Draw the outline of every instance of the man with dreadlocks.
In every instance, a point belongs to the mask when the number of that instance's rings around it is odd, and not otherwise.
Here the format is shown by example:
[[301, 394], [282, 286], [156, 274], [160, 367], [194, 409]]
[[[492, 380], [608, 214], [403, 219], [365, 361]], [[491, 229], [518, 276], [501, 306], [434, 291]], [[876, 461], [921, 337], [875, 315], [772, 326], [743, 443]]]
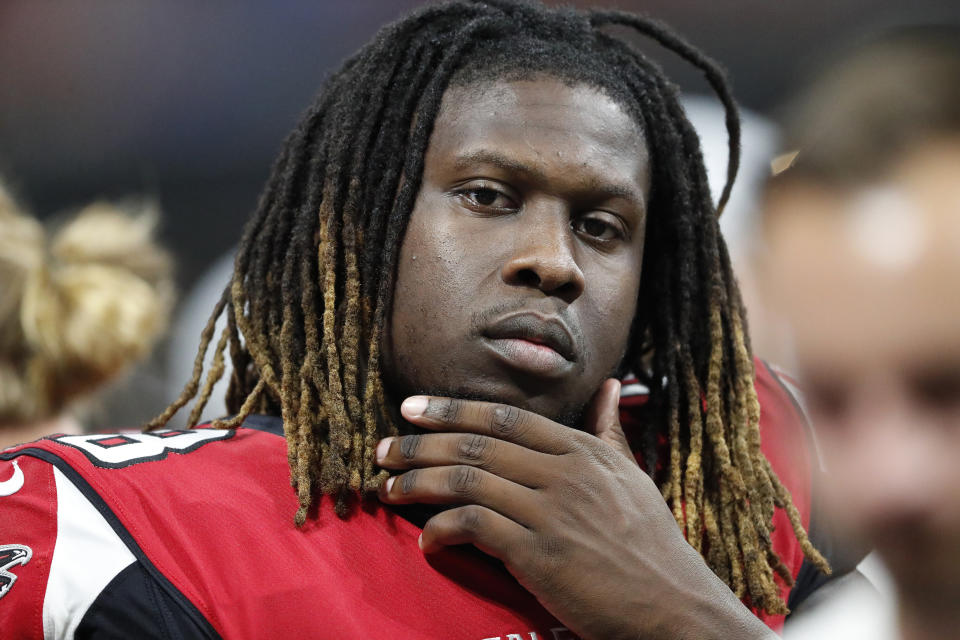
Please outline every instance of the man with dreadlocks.
[[[738, 161], [738, 120], [722, 74], [714, 64], [659, 23], [619, 12], [558, 10], [507, 0], [434, 4], [386, 28], [332, 76], [287, 142], [239, 247], [233, 276], [204, 330], [193, 376], [178, 399], [142, 433], [53, 438], [5, 451], [30, 486], [5, 500], [0, 539], [11, 551], [0, 621], [17, 636], [423, 638], [760, 638], [772, 633], [750, 609], [775, 628], [829, 567], [807, 538], [812, 468], [803, 422], [770, 369], [752, 363], [743, 310], [710, 198], [696, 136], [661, 71], [608, 29], [625, 26], [664, 45], [703, 70], [729, 112], [730, 168], [720, 207], [728, 196]], [[164, 426], [193, 397], [192, 426], [225, 368], [226, 351], [232, 362], [228, 404], [234, 416], [191, 431]], [[204, 354], [215, 343], [213, 368], [203, 377]], [[219, 338], [213, 329], [224, 312], [228, 323]], [[408, 503], [454, 505], [444, 511]]]

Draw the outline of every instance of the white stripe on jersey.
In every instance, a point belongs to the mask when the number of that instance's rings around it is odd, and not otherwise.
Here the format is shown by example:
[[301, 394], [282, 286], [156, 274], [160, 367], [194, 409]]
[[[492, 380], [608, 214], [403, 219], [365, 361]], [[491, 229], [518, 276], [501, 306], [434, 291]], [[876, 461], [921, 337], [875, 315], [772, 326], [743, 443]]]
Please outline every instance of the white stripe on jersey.
[[57, 534], [43, 608], [44, 640], [72, 639], [79, 624], [89, 608], [107, 585], [124, 569], [135, 561], [134, 556], [100, 513], [59, 469], [54, 468], [57, 502]]
[[641, 384], [636, 376], [632, 373], [629, 373], [620, 380], [621, 384], [621, 398], [626, 397], [646, 395], [649, 394], [649, 390], [645, 385]]
[[635, 382], [626, 383], [622, 384], [620, 397], [627, 397], [645, 395], [649, 394], [649, 389], [643, 384], [633, 381]]

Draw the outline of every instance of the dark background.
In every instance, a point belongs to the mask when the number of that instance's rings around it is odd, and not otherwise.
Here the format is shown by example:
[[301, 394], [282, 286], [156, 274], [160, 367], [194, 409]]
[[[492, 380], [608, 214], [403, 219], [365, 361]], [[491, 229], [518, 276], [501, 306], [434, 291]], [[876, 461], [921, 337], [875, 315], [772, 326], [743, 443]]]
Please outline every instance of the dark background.
[[[380, 25], [423, 3], [412, 0], [356, 0], [231, 2], [84, 0], [64, 1], [0, 0], [0, 168], [25, 206], [41, 217], [97, 198], [144, 194], [157, 198], [163, 210], [162, 238], [178, 255], [178, 280], [183, 290], [216, 258], [236, 243], [241, 224], [251, 210], [283, 138], [310, 101], [325, 74], [370, 37]], [[762, 114], [769, 114], [811, 68], [839, 46], [887, 25], [960, 19], [960, 2], [951, 0], [887, 0], [653, 0], [620, 2], [576, 2], [581, 6], [597, 4], [641, 11], [665, 20], [728, 67], [740, 102]], [[671, 76], [693, 91], [704, 91], [695, 73], [669, 54], [655, 52]]]

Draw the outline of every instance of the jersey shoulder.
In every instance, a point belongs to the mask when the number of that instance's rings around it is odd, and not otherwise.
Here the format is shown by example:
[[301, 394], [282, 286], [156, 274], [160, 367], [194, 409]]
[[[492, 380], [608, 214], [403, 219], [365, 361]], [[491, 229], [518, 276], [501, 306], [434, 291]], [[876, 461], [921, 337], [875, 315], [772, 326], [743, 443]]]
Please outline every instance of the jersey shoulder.
[[[279, 420], [257, 418], [240, 429], [161, 430], [147, 433], [132, 431], [82, 435], [56, 434], [0, 452], [0, 587], [0, 627], [19, 638], [72, 637], [92, 625], [99, 629], [114, 628], [123, 637], [217, 637], [206, 618], [158, 566], [158, 550], [163, 549], [190, 518], [201, 533], [205, 527], [196, 514], [183, 515], [184, 507], [213, 498], [233, 502], [252, 491], [243, 491], [247, 468], [260, 459], [278, 457], [283, 460]], [[282, 471], [274, 482], [282, 491], [290, 488]], [[255, 474], [250, 482], [264, 483], [263, 474]]]
[[11, 460], [27, 457], [42, 460], [57, 467], [73, 479], [78, 476], [94, 486], [106, 490], [115, 485], [146, 482], [158, 490], [189, 493], [198, 483], [225, 482], [241, 482], [251, 474], [242, 460], [262, 458], [283, 450], [282, 425], [278, 418], [254, 416], [239, 429], [223, 429], [204, 427], [189, 429], [164, 429], [146, 432], [130, 430], [111, 433], [97, 433], [78, 435], [54, 434], [36, 441], [15, 446], [0, 453], [0, 459]]
[[[313, 516], [299, 529], [293, 522], [298, 500], [290, 482], [284, 438], [263, 429], [244, 427], [229, 434], [213, 432], [188, 442], [183, 433], [166, 437], [176, 448], [128, 433], [65, 441], [56, 437], [18, 449], [16, 459], [44, 465], [76, 486], [86, 504], [94, 506], [134, 559], [132, 563], [112, 569], [114, 576], [106, 586], [97, 585], [99, 603], [112, 594], [121, 597], [146, 575], [156, 588], [150, 593], [176, 594], [167, 601], [181, 627], [200, 631], [164, 637], [314, 637], [321, 618], [324, 637], [375, 637], [387, 628], [391, 638], [465, 637], [484, 638], [520, 634], [541, 637], [561, 628], [557, 621], [499, 565], [467, 550], [455, 549], [427, 559], [418, 548], [419, 527], [373, 501], [356, 504], [346, 519], [334, 517], [332, 499], [324, 495]], [[102, 629], [130, 609], [113, 601], [103, 606], [89, 606], [85, 615], [66, 618], [64, 623]], [[137, 449], [137, 455], [104, 457], [95, 446]], [[137, 630], [118, 637], [145, 637]]]

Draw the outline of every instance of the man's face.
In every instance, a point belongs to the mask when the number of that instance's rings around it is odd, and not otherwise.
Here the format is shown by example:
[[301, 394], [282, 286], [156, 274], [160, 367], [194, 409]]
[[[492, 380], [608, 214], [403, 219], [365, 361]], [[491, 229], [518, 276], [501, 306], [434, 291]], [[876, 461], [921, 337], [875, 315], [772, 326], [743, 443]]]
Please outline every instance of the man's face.
[[547, 78], [527, 81], [483, 83], [477, 86], [450, 88], [445, 95], [426, 154], [422, 184], [401, 247], [388, 344], [388, 373], [393, 389], [400, 394], [425, 393], [496, 400], [569, 422], [580, 412], [600, 383], [614, 371], [624, 355], [639, 289], [649, 175], [647, 154], [643, 134], [621, 106], [596, 90]]
[[773, 194], [768, 213], [768, 293], [791, 320], [795, 332], [796, 350], [811, 412], [831, 478], [827, 488], [835, 519], [845, 530], [875, 544], [902, 587], [913, 593], [957, 594], [960, 571], [960, 179], [960, 145], [924, 149], [905, 158], [881, 185], [839, 192], [795, 184]]

